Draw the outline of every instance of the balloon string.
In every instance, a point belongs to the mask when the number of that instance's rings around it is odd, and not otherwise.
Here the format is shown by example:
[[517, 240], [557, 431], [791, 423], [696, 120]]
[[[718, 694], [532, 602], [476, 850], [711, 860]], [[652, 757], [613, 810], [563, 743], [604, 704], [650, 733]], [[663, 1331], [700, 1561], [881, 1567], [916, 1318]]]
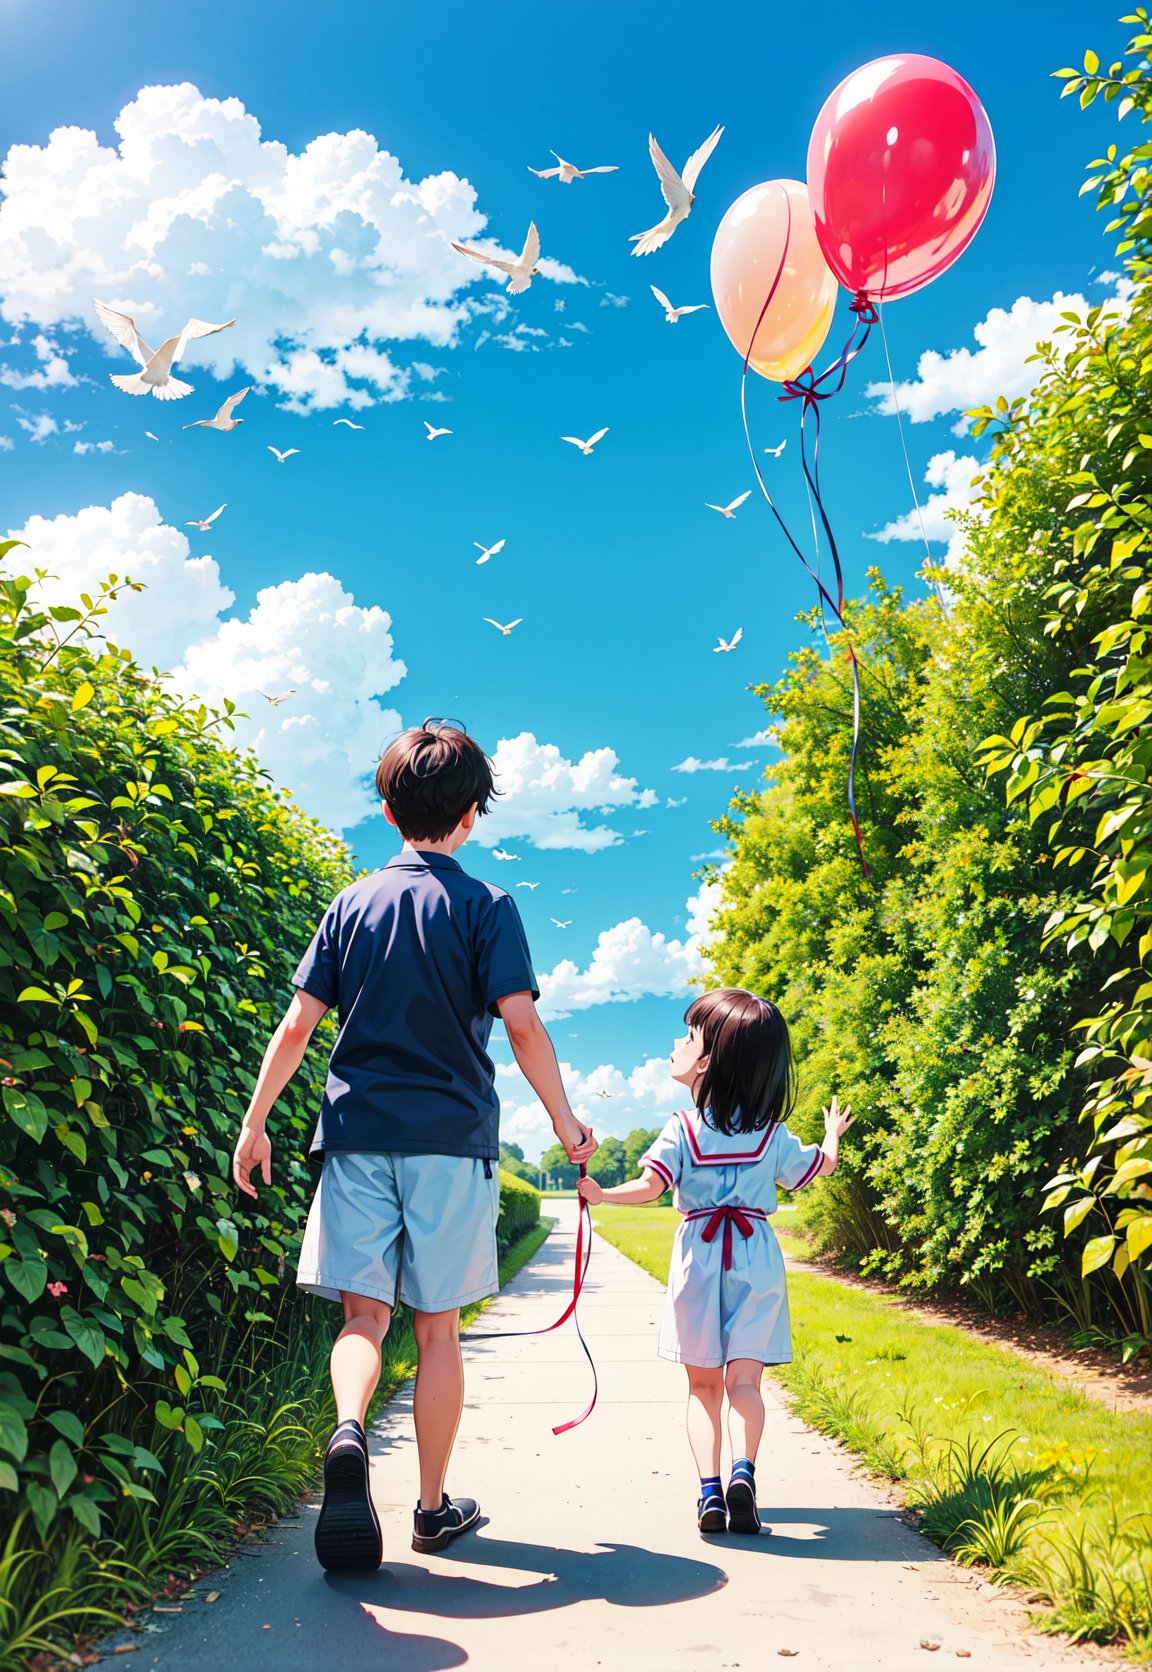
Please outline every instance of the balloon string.
[[[882, 302], [876, 305], [885, 355], [889, 383], [909, 485], [919, 524], [928, 566], [933, 567], [934, 561], [929, 544], [924, 518], [912, 472], [905, 434], [902, 411], [893, 372], [883, 315]], [[946, 616], [948, 612], [946, 592], [937, 582], [931, 582]]]
[[[776, 506], [768, 488], [751, 438], [746, 405], [747, 374], [756, 338], [783, 273], [792, 217], [788, 203], [787, 235], [777, 272], [759, 315], [744, 362], [741, 381], [741, 415], [745, 439], [759, 488], [783, 535], [817, 586], [822, 626], [827, 640], [826, 603], [839, 625], [850, 662], [853, 685], [853, 724], [847, 790], [849, 816], [866, 880], [871, 881], [855, 800], [855, 775], [859, 752], [861, 703], [859, 664], [843, 618], [844, 584], [838, 546], [819, 488], [819, 402], [842, 390], [849, 365], [862, 350], [877, 318], [876, 310], [864, 296], [857, 296], [851, 305], [856, 318], [845, 348], [821, 374], [814, 374], [811, 366], [783, 385], [786, 392], [780, 399], [802, 398], [801, 455], [810, 508], [815, 506], [823, 525], [835, 571], [836, 599], [829, 592], [818, 570], [810, 564]], [[814, 410], [816, 431], [812, 467], [808, 463], [805, 421], [809, 410]], [[813, 516], [814, 541], [819, 565], [819, 541]]]

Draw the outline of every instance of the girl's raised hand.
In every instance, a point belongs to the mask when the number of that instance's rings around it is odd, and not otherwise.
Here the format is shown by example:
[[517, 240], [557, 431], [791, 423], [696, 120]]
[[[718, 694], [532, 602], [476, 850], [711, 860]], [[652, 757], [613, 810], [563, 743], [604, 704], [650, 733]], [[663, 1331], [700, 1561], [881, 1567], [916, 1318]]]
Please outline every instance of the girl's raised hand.
[[852, 1123], [854, 1118], [851, 1111], [851, 1105], [846, 1105], [842, 1111], [838, 1105], [838, 1100], [834, 1094], [830, 1107], [822, 1110], [825, 1120], [826, 1129], [834, 1129], [838, 1137], [842, 1135]]
[[596, 1180], [589, 1177], [582, 1177], [577, 1184], [577, 1191], [581, 1198], [591, 1206], [598, 1205], [603, 1199], [603, 1190]]

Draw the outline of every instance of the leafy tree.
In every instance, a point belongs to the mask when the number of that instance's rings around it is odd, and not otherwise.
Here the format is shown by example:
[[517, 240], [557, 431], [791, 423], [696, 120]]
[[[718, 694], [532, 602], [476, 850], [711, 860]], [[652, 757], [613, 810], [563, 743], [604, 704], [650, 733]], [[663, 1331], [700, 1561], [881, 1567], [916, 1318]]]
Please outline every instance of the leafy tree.
[[511, 1160], [521, 1163], [525, 1160], [523, 1149], [518, 1144], [501, 1141], [499, 1145], [499, 1157], [502, 1164], [506, 1164]]
[[618, 1138], [609, 1136], [599, 1140], [599, 1147], [587, 1165], [588, 1174], [604, 1188], [609, 1188], [622, 1182], [625, 1176], [625, 1165], [626, 1155], [624, 1143]]
[[550, 1184], [555, 1188], [564, 1189], [574, 1188], [579, 1176], [579, 1168], [570, 1162], [566, 1152], [560, 1143], [556, 1142], [543, 1153], [540, 1165]]
[[639, 1175], [639, 1160], [659, 1134], [659, 1128], [637, 1128], [630, 1132], [624, 1140], [624, 1167], [622, 1176], [626, 1181]]

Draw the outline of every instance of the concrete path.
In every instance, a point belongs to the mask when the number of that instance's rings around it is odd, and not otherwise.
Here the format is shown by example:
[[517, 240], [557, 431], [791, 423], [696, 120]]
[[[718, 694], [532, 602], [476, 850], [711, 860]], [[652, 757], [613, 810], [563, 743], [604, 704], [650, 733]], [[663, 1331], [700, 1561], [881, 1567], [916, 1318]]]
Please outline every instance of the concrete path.
[[[602, 1667], [608, 1672], [715, 1672], [766, 1667], [784, 1656], [803, 1668], [907, 1672], [962, 1657], [978, 1672], [1037, 1672], [1115, 1663], [1109, 1655], [1028, 1634], [1024, 1613], [997, 1590], [955, 1567], [910, 1528], [883, 1494], [855, 1477], [847, 1454], [791, 1417], [769, 1382], [769, 1420], [758, 1468], [762, 1518], [771, 1536], [700, 1538], [695, 1525], [696, 1481], [684, 1434], [684, 1373], [654, 1356], [662, 1287], [598, 1238], [580, 1315], [600, 1372], [600, 1405], [583, 1427], [555, 1438], [550, 1427], [579, 1413], [589, 1394], [590, 1373], [569, 1325], [546, 1337], [475, 1342], [466, 1347], [467, 1401], [448, 1489], [478, 1497], [486, 1519], [441, 1556], [419, 1557], [409, 1548], [417, 1472], [408, 1391], [396, 1396], [371, 1436], [373, 1493], [385, 1535], [385, 1562], [377, 1574], [329, 1577], [316, 1565], [312, 1541], [318, 1501], [308, 1501], [294, 1524], [275, 1527], [269, 1541], [198, 1584], [178, 1613], [149, 1614], [139, 1632], [110, 1638], [100, 1668], [125, 1666], [108, 1652], [115, 1641], [139, 1644], [138, 1664], [186, 1672], [280, 1672], [293, 1668], [420, 1672], [468, 1666], [476, 1672], [545, 1672]], [[553, 1235], [476, 1326], [509, 1331], [540, 1326], [559, 1314], [570, 1288], [576, 1204], [565, 1200]]]

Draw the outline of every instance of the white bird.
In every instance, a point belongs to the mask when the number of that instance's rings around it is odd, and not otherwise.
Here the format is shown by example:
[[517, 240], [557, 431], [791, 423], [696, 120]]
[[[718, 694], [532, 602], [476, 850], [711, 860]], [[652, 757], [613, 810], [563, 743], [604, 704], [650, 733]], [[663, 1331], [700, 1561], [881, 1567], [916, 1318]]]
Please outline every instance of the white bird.
[[558, 167], [541, 170], [534, 169], [529, 164], [529, 171], [538, 177], [544, 179], [558, 177], [560, 183], [570, 183], [575, 180], [582, 179], [588, 175], [618, 171], [618, 165], [601, 165], [596, 167], [581, 169], [561, 158], [555, 151], [551, 149], [551, 154], [557, 159]]
[[199, 420], [183, 426], [185, 430], [192, 427], [209, 427], [227, 433], [242, 424], [244, 420], [234, 419], [231, 415], [236, 406], [241, 402], [250, 391], [252, 386], [248, 386], [230, 397], [221, 405], [213, 419]]
[[500, 847], [494, 847], [492, 851], [494, 858], [501, 861], [518, 861], [520, 857], [507, 851]]
[[710, 508], [718, 512], [727, 519], [732, 520], [735, 512], [749, 497], [751, 490], [746, 491], [724, 507], [706, 502], [706, 508]]
[[452, 430], [445, 428], [435, 428], [428, 420], [424, 420], [427, 433], [427, 439], [431, 441], [443, 436], [453, 434]]
[[159, 439], [153, 432], [145, 430], [146, 437], [155, 441]]
[[731, 640], [726, 642], [722, 637], [718, 639], [718, 644], [713, 649], [715, 653], [730, 651], [741, 641], [743, 629], [739, 627]]
[[526, 887], [531, 890], [535, 890], [539, 886], [539, 882], [518, 881], [515, 886], [518, 888], [521, 887]]
[[786, 439], [775, 447], [768, 447], [764, 449], [765, 454], [769, 454], [779, 459], [787, 444]]
[[677, 174], [652, 134], [648, 135], [650, 156], [660, 180], [661, 190], [669, 212], [660, 223], [642, 234], [634, 235], [628, 240], [634, 243], [633, 256], [646, 255], [661, 247], [688, 215], [695, 200], [693, 189], [703, 166], [710, 156], [723, 132], [723, 128], [718, 126], [704, 143], [689, 157], [681, 175]]
[[502, 259], [484, 254], [467, 246], [452, 242], [451, 247], [458, 252], [478, 262], [491, 265], [510, 275], [507, 291], [514, 296], [528, 290], [532, 278], [540, 272], [537, 264], [540, 254], [540, 239], [535, 223], [531, 222], [523, 250], [517, 261], [510, 263]]
[[274, 453], [278, 462], [283, 463], [288, 458], [299, 453], [299, 449], [292, 448], [282, 452], [273, 446], [269, 445], [268, 450]]
[[490, 547], [484, 547], [480, 542], [473, 542], [474, 547], [482, 553], [475, 561], [478, 565], [486, 562], [493, 556], [498, 554], [504, 547], [507, 539], [502, 538]]
[[295, 688], [292, 688], [276, 695], [268, 695], [267, 693], [259, 692], [270, 704], [274, 708], [278, 706], [296, 694]]
[[357, 424], [346, 418], [341, 418], [333, 421], [333, 428], [343, 424], [353, 430], [361, 431], [365, 429], [365, 426]]
[[553, 917], [549, 920], [557, 927], [565, 928], [571, 925], [572, 920], [558, 920]]
[[226, 502], [204, 520], [198, 520], [192, 519], [186, 521], [186, 526], [192, 526], [203, 532], [208, 531], [211, 525], [219, 516], [226, 507]]
[[500, 623], [490, 618], [482, 618], [487, 622], [497, 628], [504, 636], [508, 636], [516, 625], [520, 624], [524, 618], [517, 618], [512, 622], [506, 625]]
[[664, 309], [667, 322], [676, 324], [682, 316], [694, 312], [708, 309], [709, 305], [703, 304], [675, 307], [664, 292], [654, 285], [650, 285], [653, 295]]
[[597, 1091], [596, 1095], [603, 1098], [612, 1098], [615, 1094], [603, 1089]]
[[234, 324], [235, 320], [214, 324], [190, 318], [179, 335], [166, 339], [158, 350], [153, 351], [139, 334], [131, 317], [118, 312], [99, 300], [93, 299], [98, 316], [109, 331], [136, 359], [141, 369], [139, 373], [124, 375], [110, 374], [110, 379], [117, 388], [132, 395], [145, 395], [150, 392], [159, 400], [175, 400], [192, 393], [192, 386], [170, 375], [173, 361], [180, 359], [188, 342], [223, 330]]
[[608, 432], [608, 427], [604, 427], [591, 436], [587, 441], [571, 436], [562, 436], [561, 439], [578, 447], [585, 456], [590, 456], [594, 447]]

